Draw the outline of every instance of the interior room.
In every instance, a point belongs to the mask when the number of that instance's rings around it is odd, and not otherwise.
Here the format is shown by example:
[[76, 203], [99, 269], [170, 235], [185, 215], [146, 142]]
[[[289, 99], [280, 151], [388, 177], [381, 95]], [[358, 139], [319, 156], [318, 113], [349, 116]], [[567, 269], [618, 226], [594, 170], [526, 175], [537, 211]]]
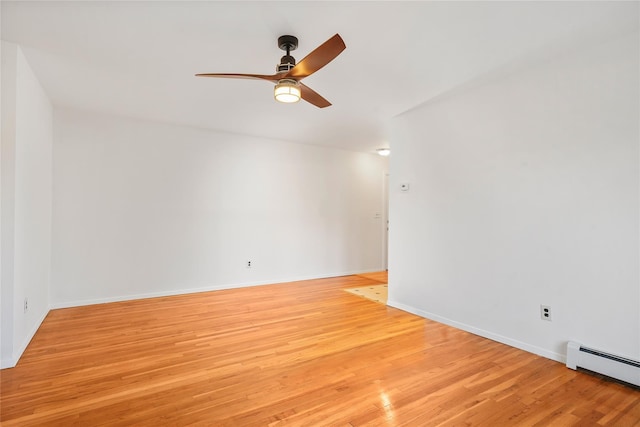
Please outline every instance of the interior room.
[[[251, 1], [1, 2], [0, 418], [7, 425], [640, 425], [640, 2]], [[250, 407], [251, 392], [215, 402], [236, 410], [227, 418], [195, 409], [194, 399], [214, 399], [204, 392], [154, 404], [150, 392], [168, 395], [157, 380], [147, 391], [123, 383], [122, 389], [88, 391], [79, 410], [43, 394], [27, 405], [35, 390], [48, 381], [36, 372], [92, 377], [96, 369], [82, 345], [124, 362], [128, 351], [101, 341], [90, 319], [103, 324], [106, 336], [136, 335], [119, 322], [145, 326], [161, 318], [175, 325], [183, 318], [221, 339], [241, 325], [246, 341], [279, 343], [281, 350], [247, 353], [227, 366], [252, 366], [247, 372], [226, 371], [224, 379], [207, 379], [215, 390], [226, 378], [263, 378], [261, 398], [280, 397], [259, 407]], [[456, 380], [458, 407], [447, 400], [446, 386], [429, 391], [427, 373], [467, 372]], [[628, 374], [604, 372], [575, 361], [591, 351], [625, 364]], [[162, 379], [164, 386], [195, 378], [198, 343], [182, 354], [185, 370]], [[385, 300], [377, 303], [342, 290], [384, 285]], [[55, 365], [56, 358], [75, 348], [74, 366]], [[520, 377], [508, 372], [507, 357], [515, 366], [535, 366]], [[279, 363], [296, 373], [259, 377]], [[328, 331], [333, 322], [353, 315], [340, 334]], [[143, 350], [180, 347], [177, 341], [159, 341]], [[398, 368], [392, 379], [367, 367]], [[279, 89], [295, 92], [293, 101], [278, 102]], [[332, 381], [324, 393], [311, 387], [312, 381]], [[107, 378], [135, 378], [133, 373], [108, 373]], [[366, 347], [370, 350], [359, 363], [352, 357]], [[178, 333], [199, 334], [185, 323]], [[232, 313], [255, 313], [223, 322]], [[443, 354], [461, 349], [447, 364]], [[564, 388], [547, 390], [556, 378]], [[140, 404], [162, 407], [162, 415]], [[500, 378], [500, 386], [479, 379]], [[364, 407], [349, 413], [359, 399]]]

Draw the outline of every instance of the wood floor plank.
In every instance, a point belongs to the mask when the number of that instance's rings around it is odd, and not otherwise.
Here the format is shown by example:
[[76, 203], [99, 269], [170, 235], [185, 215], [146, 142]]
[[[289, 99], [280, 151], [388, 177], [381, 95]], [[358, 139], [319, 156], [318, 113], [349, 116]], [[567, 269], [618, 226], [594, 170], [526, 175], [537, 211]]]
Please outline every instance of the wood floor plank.
[[51, 311], [16, 367], [0, 371], [0, 421], [3, 426], [333, 426], [537, 426], [640, 426], [640, 392], [634, 388], [568, 369], [564, 365], [346, 293], [342, 289], [387, 283], [386, 271], [367, 274], [72, 308]]

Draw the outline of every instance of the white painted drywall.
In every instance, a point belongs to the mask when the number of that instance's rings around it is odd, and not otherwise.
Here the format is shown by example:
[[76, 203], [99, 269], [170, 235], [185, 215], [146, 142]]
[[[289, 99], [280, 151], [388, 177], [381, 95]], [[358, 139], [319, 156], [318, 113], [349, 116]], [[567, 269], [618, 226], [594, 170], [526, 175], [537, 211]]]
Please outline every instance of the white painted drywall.
[[[2, 47], [2, 121], [3, 125], [2, 142], [2, 354], [2, 367], [14, 366], [49, 310], [49, 290], [51, 266], [52, 166], [52, 105], [18, 46], [3, 42]], [[24, 310], [24, 300], [28, 298], [28, 311]]]
[[0, 196], [1, 200], [0, 209], [0, 257], [1, 265], [0, 300], [1, 306], [0, 317], [0, 367], [13, 366], [13, 317], [14, 309], [13, 305], [14, 261], [14, 209], [15, 155], [16, 74], [17, 46], [3, 41], [1, 45], [1, 122], [1, 187]]
[[[562, 362], [568, 339], [640, 361], [639, 170], [639, 38], [637, 32], [559, 55], [478, 85], [466, 87], [396, 118], [389, 171], [391, 176], [390, 304]], [[539, 304], [552, 306], [552, 323], [540, 320]], [[410, 183], [410, 192], [399, 191], [400, 183]]]
[[[52, 306], [56, 307], [256, 284], [340, 275], [382, 269], [383, 217], [382, 188], [386, 161], [377, 155], [317, 147], [57, 108], [55, 112]], [[244, 266], [247, 260], [253, 261], [251, 270]]]

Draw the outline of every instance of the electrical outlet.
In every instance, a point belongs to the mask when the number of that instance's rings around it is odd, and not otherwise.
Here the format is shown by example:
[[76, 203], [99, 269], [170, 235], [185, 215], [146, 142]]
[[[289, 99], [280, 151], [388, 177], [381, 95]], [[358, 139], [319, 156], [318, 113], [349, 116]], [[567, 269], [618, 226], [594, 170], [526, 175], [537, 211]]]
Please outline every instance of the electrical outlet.
[[24, 301], [24, 313], [27, 313], [28, 309], [28, 298], [25, 298]]
[[552, 321], [552, 318], [551, 307], [546, 305], [540, 305], [540, 311], [541, 319], [547, 321]]
[[252, 268], [252, 261], [250, 260], [249, 259], [246, 263], [246, 268]]

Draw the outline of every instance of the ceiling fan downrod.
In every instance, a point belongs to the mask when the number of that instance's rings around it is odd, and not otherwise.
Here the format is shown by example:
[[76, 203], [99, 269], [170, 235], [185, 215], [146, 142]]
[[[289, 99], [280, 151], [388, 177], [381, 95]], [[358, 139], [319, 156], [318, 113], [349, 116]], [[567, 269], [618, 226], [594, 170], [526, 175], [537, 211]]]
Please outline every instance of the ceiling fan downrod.
[[286, 72], [293, 68], [296, 64], [294, 57], [290, 55], [290, 51], [295, 50], [298, 46], [298, 41], [297, 37], [290, 35], [283, 35], [278, 38], [278, 47], [286, 52], [285, 56], [281, 57], [280, 64], [278, 64], [276, 68], [276, 72]]

